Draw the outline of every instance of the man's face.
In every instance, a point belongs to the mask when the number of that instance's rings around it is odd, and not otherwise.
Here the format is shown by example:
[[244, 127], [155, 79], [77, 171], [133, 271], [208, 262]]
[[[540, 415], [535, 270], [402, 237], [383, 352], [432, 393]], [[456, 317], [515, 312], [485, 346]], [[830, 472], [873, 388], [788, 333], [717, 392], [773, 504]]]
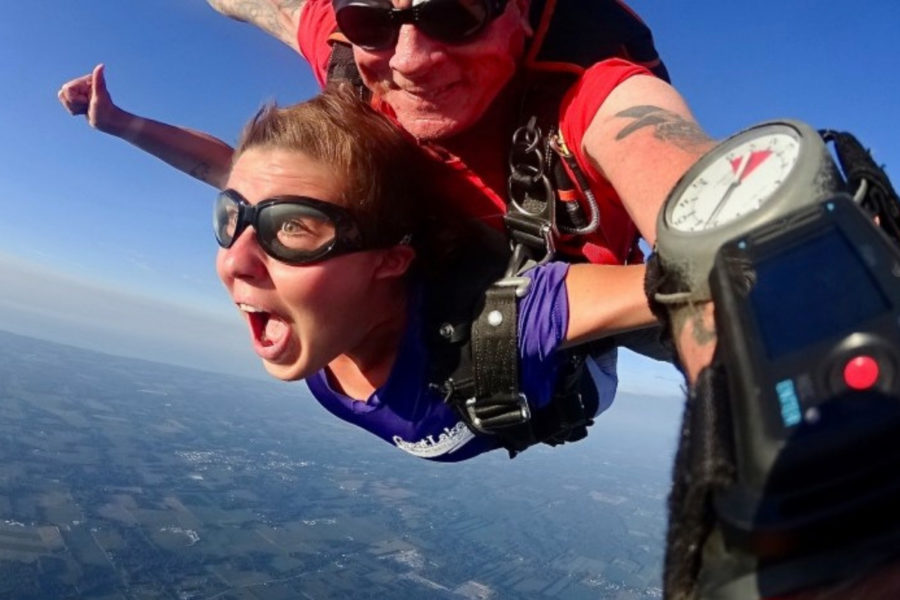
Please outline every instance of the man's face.
[[[382, 50], [367, 50], [354, 46], [355, 60], [365, 85], [392, 108], [399, 123], [419, 140], [439, 140], [459, 134], [477, 122], [513, 76], [523, 52], [526, 39], [531, 33], [527, 15], [527, 0], [510, 0], [504, 12], [475, 37], [457, 45], [443, 43], [428, 37], [412, 24], [401, 25], [396, 46]], [[395, 7], [404, 8], [410, 6], [410, 0], [392, 0]]]

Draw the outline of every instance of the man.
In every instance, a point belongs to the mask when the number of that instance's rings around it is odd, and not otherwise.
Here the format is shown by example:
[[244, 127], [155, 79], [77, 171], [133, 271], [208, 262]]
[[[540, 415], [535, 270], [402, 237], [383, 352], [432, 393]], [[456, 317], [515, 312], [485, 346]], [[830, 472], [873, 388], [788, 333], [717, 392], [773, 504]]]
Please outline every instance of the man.
[[[505, 211], [507, 150], [519, 103], [513, 82], [521, 72], [526, 45], [534, 33], [528, 20], [528, 0], [511, 0], [475, 34], [457, 43], [441, 42], [423, 33], [418, 23], [405, 23], [396, 27], [396, 39], [383, 48], [352, 47], [356, 65], [377, 106], [392, 116], [408, 131], [462, 173], [483, 198], [470, 201], [472, 214], [489, 220]], [[622, 79], [607, 84], [597, 102], [590, 103], [577, 95], [567, 113], [584, 112], [566, 140], [593, 185], [602, 187], [603, 249], [582, 252], [594, 262], [621, 262], [626, 259], [635, 228], [651, 245], [655, 236], [655, 220], [660, 204], [678, 177], [709, 145], [682, 98], [670, 85], [640, 69], [612, 74]], [[93, 127], [127, 140], [197, 178], [220, 188], [230, 164], [231, 149], [224, 142], [192, 130], [173, 127], [125, 112], [113, 103], [104, 82], [102, 65], [92, 73], [63, 85], [58, 97], [72, 114], [85, 114]], [[216, 10], [231, 17], [255, 24], [305, 55], [321, 84], [325, 81], [329, 49], [327, 36], [334, 30], [335, 16], [329, 0], [208, 0]], [[398, 7], [408, 6], [408, 0], [395, 0]], [[581, 96], [597, 94], [585, 89]]]

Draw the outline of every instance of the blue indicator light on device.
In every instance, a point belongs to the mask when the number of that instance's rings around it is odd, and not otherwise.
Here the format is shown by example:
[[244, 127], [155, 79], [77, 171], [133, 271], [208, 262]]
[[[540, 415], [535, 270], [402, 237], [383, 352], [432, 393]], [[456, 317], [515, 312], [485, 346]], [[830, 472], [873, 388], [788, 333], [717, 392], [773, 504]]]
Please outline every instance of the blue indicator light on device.
[[798, 424], [802, 421], [802, 416], [799, 403], [794, 385], [792, 380], [787, 379], [776, 383], [775, 389], [779, 399], [781, 407], [781, 415], [785, 426], [790, 427]]

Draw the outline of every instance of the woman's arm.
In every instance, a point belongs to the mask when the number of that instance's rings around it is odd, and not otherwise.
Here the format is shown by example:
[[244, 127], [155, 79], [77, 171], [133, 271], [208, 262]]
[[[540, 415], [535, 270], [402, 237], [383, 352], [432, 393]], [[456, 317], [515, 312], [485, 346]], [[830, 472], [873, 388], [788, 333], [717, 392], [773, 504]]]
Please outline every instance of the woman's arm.
[[569, 267], [565, 282], [569, 307], [569, 317], [564, 346], [569, 346], [629, 330], [649, 326], [657, 322], [648, 306], [643, 286], [645, 265], [618, 266], [614, 265], [576, 264]]
[[231, 164], [233, 149], [226, 143], [210, 135], [197, 131], [170, 125], [138, 116], [123, 110], [113, 102], [106, 86], [102, 65], [97, 65], [91, 73], [65, 83], [57, 94], [65, 109], [74, 115], [85, 115], [90, 125], [96, 129], [125, 140], [191, 176], [220, 189], [224, 186]]

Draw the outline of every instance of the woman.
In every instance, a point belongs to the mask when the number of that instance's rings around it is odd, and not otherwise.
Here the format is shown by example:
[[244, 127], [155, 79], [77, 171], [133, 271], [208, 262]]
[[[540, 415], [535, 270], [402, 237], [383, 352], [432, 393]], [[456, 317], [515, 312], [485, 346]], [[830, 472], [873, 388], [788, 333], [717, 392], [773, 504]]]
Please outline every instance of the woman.
[[[456, 413], [428, 383], [429, 353], [423, 334], [423, 316], [442, 291], [434, 289], [441, 273], [451, 269], [475, 238], [473, 226], [451, 212], [452, 201], [441, 201], [434, 163], [425, 159], [411, 140], [367, 106], [342, 93], [332, 91], [289, 109], [266, 107], [247, 126], [238, 145], [226, 189], [217, 199], [214, 222], [219, 246], [217, 272], [249, 325], [253, 346], [270, 375], [283, 380], [305, 379], [317, 400], [337, 416], [358, 425], [413, 455], [444, 461], [462, 460], [500, 446], [496, 438], [469, 432]], [[520, 387], [535, 409], [547, 403], [556, 381], [560, 347], [653, 322], [642, 293], [643, 266], [572, 265], [552, 263], [529, 270], [529, 292], [518, 302]], [[615, 390], [614, 365], [601, 390], [607, 405]], [[601, 291], [611, 301], [595, 302]]]

